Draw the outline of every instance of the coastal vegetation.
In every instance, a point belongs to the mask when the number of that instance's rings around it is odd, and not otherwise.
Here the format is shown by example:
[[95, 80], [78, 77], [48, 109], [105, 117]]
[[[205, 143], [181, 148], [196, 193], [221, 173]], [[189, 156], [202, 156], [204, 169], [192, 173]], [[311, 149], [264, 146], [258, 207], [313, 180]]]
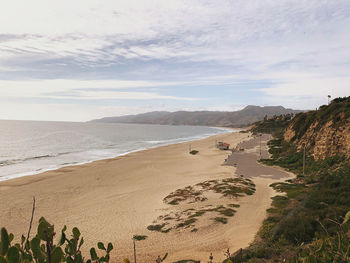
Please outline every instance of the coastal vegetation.
[[[193, 232], [197, 232], [198, 230], [195, 223], [197, 222], [199, 218], [205, 215], [218, 215], [210, 218], [216, 222], [220, 222], [226, 224], [229, 217], [233, 217], [236, 212], [237, 211], [231, 207], [239, 208], [239, 204], [229, 204], [227, 205], [221, 205], [215, 206], [209, 205], [201, 207], [196, 209], [192, 208], [181, 211], [176, 211], [165, 215], [159, 216], [152, 226], [151, 224], [146, 228], [151, 231], [157, 231], [163, 233], [167, 233], [172, 230], [189, 229]], [[218, 217], [221, 220], [217, 220]]]
[[[230, 199], [242, 197], [246, 195], [252, 195], [255, 191], [255, 185], [249, 178], [226, 178], [219, 180], [209, 180], [179, 189], [166, 196], [163, 200], [165, 203], [171, 206], [176, 206], [176, 208], [169, 207], [170, 211], [166, 214], [159, 216], [153, 223], [146, 228], [150, 231], [155, 231], [163, 233], [167, 233], [173, 230], [180, 230], [187, 229], [193, 232], [197, 232], [199, 227], [197, 225], [200, 218], [205, 217], [214, 223], [220, 223], [225, 224], [228, 222], [228, 218], [233, 217], [239, 205], [231, 202], [233, 201]], [[211, 193], [218, 194], [218, 198], [225, 198], [226, 201], [219, 205], [214, 205], [209, 203], [205, 203], [208, 199], [207, 195]], [[201, 206], [197, 205], [203, 203]], [[198, 204], [194, 206], [193, 204]]]
[[[12, 233], [8, 233], [7, 228], [1, 228], [0, 233], [0, 263], [59, 263], [63, 262], [70, 263], [109, 263], [111, 258], [110, 254], [114, 248], [112, 243], [105, 244], [101, 242], [97, 242], [97, 248], [90, 248], [90, 253], [87, 255], [82, 253], [82, 247], [84, 244], [84, 239], [81, 235], [80, 231], [76, 226], [72, 230], [71, 237], [66, 233], [67, 227], [63, 227], [60, 237], [57, 239], [55, 230], [53, 225], [48, 222], [44, 217], [40, 217], [36, 235], [30, 240], [30, 232], [32, 224], [32, 220], [31, 222], [27, 236], [22, 235], [19, 243], [12, 244], [16, 237]], [[135, 241], [140, 241], [144, 240], [148, 237], [144, 235], [133, 235], [134, 247], [134, 262], [136, 263], [136, 248]], [[162, 262], [167, 258], [168, 254], [167, 252], [162, 258]], [[123, 262], [126, 263], [130, 263], [130, 260], [126, 258]]]
[[255, 123], [251, 130], [249, 130], [255, 134], [260, 133], [272, 134], [276, 137], [280, 137], [281, 135], [289, 124], [291, 120], [294, 116], [294, 114], [287, 114], [285, 115], [274, 116], [269, 118], [267, 117], [269, 116], [265, 116], [264, 120], [260, 122]]
[[67, 228], [65, 225], [61, 232], [61, 236], [55, 244], [53, 239], [56, 235], [54, 225], [50, 224], [43, 216], [39, 221], [36, 235], [31, 240], [29, 236], [30, 232], [29, 230], [26, 238], [23, 234], [19, 243], [12, 244], [15, 239], [13, 234], [8, 232], [5, 228], [1, 228], [0, 251], [0, 263], [58, 263], [62, 262], [73, 263], [89, 263], [96, 262], [101, 263], [110, 261], [110, 254], [113, 249], [113, 244], [109, 242], [107, 246], [101, 242], [97, 243], [98, 251], [95, 247], [90, 249], [90, 255], [82, 255], [81, 248], [85, 242], [78, 228], [74, 227], [70, 239], [66, 232]]
[[168, 204], [177, 205], [182, 202], [192, 203], [200, 201], [201, 202], [207, 200], [206, 194], [211, 191], [220, 194], [225, 197], [239, 197], [245, 195], [252, 195], [255, 191], [255, 185], [250, 179], [246, 178], [226, 178], [219, 180], [210, 180], [199, 183], [193, 186], [188, 186], [184, 188], [176, 190], [165, 197], [163, 201]]
[[[245, 249], [238, 255], [232, 256], [231, 262], [350, 262], [350, 227], [349, 223], [350, 213], [350, 161], [345, 151], [329, 151], [324, 155], [318, 154], [316, 141], [306, 143], [305, 139], [310, 133], [312, 138], [319, 138], [326, 129], [331, 134], [341, 127], [349, 125], [350, 121], [350, 97], [334, 99], [330, 105], [321, 107], [316, 111], [298, 114], [294, 117], [289, 115], [281, 116], [276, 116], [255, 124], [251, 132], [258, 133], [268, 132], [274, 135], [274, 139], [268, 142], [271, 158], [260, 160], [264, 164], [282, 167], [294, 173], [297, 177], [284, 183], [275, 183], [270, 186], [281, 194], [273, 197], [272, 206], [268, 211], [268, 215], [261, 228], [258, 236], [251, 246]], [[338, 140], [328, 140], [329, 148], [341, 149], [336, 143], [343, 138], [349, 136], [350, 130], [343, 130], [342, 134], [337, 133]]]

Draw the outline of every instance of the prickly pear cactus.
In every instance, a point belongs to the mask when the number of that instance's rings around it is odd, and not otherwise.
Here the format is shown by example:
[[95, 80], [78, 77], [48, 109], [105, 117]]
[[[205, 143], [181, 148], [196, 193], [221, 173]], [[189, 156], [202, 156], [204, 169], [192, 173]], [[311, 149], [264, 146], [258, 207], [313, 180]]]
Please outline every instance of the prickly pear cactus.
[[110, 254], [113, 249], [112, 243], [110, 243], [106, 246], [101, 242], [97, 243], [98, 249], [98, 253], [95, 248], [90, 248], [90, 258], [86, 259], [83, 256], [81, 252], [81, 248], [84, 243], [84, 241], [78, 228], [74, 227], [70, 238], [67, 238], [66, 232], [67, 228], [65, 225], [61, 232], [61, 236], [56, 244], [53, 241], [56, 234], [54, 227], [44, 217], [40, 218], [37, 230], [37, 234], [30, 240], [22, 235], [20, 243], [12, 244], [14, 238], [14, 234], [9, 234], [5, 228], [2, 228], [0, 232], [0, 263], [59, 263], [63, 262], [72, 263], [98, 263], [109, 262], [110, 258]]

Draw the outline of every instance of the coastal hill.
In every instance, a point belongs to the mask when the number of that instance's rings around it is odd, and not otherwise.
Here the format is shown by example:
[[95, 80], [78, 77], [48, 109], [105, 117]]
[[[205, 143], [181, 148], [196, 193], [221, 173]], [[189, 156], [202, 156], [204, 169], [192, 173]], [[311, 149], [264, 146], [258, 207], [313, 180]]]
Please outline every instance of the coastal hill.
[[323, 105], [316, 110], [294, 115], [283, 115], [265, 119], [254, 124], [251, 130], [256, 136], [262, 133], [271, 133], [274, 138], [268, 142], [270, 158], [259, 160], [264, 164], [282, 167], [296, 175], [295, 179], [271, 184], [272, 188], [281, 194], [272, 198], [272, 207], [267, 210], [268, 215], [263, 224], [256, 240], [247, 248], [232, 256], [232, 262], [256, 262], [350, 262], [350, 241], [349, 237], [350, 233], [350, 173], [350, 97], [335, 98], [329, 105]]
[[316, 110], [300, 113], [294, 116], [289, 114], [272, 117], [254, 124], [253, 132], [274, 133], [277, 137], [282, 136], [284, 141], [290, 143], [295, 146], [298, 152], [302, 151], [304, 147], [315, 160], [324, 159], [338, 155], [343, 155], [350, 158], [350, 97], [335, 98], [329, 105], [323, 105]]
[[146, 113], [135, 115], [129, 115], [117, 117], [108, 117], [100, 119], [92, 120], [92, 122], [117, 123], [127, 123], [150, 124], [173, 125], [188, 125], [211, 126], [234, 127], [241, 127], [246, 126], [258, 121], [263, 120], [265, 116], [270, 117], [275, 115], [288, 114], [295, 114], [301, 112], [300, 110], [287, 109], [281, 106], [267, 106], [263, 107], [250, 105], [241, 110], [232, 112], [208, 111], [179, 111], [175, 112], [159, 111]]
[[337, 155], [345, 155], [346, 157], [350, 157], [350, 97], [334, 99], [331, 104], [322, 106], [317, 111], [310, 111], [306, 113], [297, 115], [291, 122], [285, 132], [284, 137], [285, 141], [295, 143], [299, 152], [305, 146], [316, 160], [319, 159], [325, 159]]

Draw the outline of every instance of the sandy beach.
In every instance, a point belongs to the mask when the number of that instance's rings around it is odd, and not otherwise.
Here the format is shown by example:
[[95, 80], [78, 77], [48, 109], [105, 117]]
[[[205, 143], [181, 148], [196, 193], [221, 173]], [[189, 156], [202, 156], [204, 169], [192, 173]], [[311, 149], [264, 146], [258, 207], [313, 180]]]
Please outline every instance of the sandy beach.
[[[36, 175], [0, 182], [0, 208], [2, 212], [0, 216], [0, 226], [6, 226], [8, 230], [18, 236], [27, 232], [32, 208], [32, 196], [36, 197], [35, 230], [39, 219], [42, 215], [53, 223], [58, 232], [64, 224], [71, 228], [78, 225], [85, 240], [85, 251], [100, 241], [113, 243], [115, 248], [112, 257], [112, 262], [121, 262], [124, 257], [132, 258], [132, 235], [148, 235], [147, 240], [137, 242], [138, 262], [154, 262], [157, 256], [168, 252], [169, 256], [166, 262], [172, 262], [182, 259], [195, 259], [205, 263], [212, 251], [215, 261], [224, 260], [224, 252], [228, 247], [232, 251], [248, 246], [253, 239], [266, 215], [266, 209], [271, 205], [271, 197], [276, 194], [269, 186], [272, 182], [289, 179], [291, 175], [277, 169], [260, 165], [256, 161], [260, 153], [260, 142], [258, 138], [253, 139], [250, 134], [237, 132], [218, 135], [196, 141], [171, 145], [128, 154], [128, 155], [77, 166], [66, 167]], [[231, 198], [208, 192], [204, 201], [186, 202], [176, 205], [167, 204], [162, 200], [175, 190], [198, 184], [210, 180], [220, 180], [240, 177], [252, 179], [256, 190], [254, 194], [235, 198]], [[164, 233], [157, 231], [149, 231], [147, 227], [158, 222], [166, 215], [174, 215], [205, 207], [214, 207], [233, 204], [239, 205], [234, 215], [227, 218], [227, 224], [213, 221], [214, 212], [208, 212], [201, 217], [189, 228], [183, 227]], [[227, 160], [230, 165], [223, 165], [230, 152], [217, 149], [214, 144], [218, 141], [225, 141], [236, 147], [239, 143], [246, 151], [235, 153]], [[263, 157], [266, 156], [266, 142], [268, 138], [264, 137], [261, 142]], [[195, 155], [189, 154], [189, 146], [200, 152]]]

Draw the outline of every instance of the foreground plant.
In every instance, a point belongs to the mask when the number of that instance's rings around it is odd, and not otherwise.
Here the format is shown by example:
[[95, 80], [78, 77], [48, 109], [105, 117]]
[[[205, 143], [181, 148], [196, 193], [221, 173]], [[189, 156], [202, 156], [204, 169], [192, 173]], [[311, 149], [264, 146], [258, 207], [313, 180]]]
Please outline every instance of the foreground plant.
[[4, 228], [1, 229], [0, 250], [0, 263], [29, 263], [33, 262], [38, 263], [61, 263], [59, 262], [76, 263], [109, 262], [110, 258], [110, 253], [113, 249], [112, 243], [109, 243], [106, 247], [101, 241], [97, 245], [101, 256], [99, 256], [95, 248], [90, 248], [90, 256], [87, 258], [83, 257], [81, 250], [84, 241], [78, 228], [74, 227], [72, 230], [72, 234], [71, 238], [67, 238], [66, 232], [67, 228], [65, 225], [61, 231], [61, 236], [58, 242], [54, 244], [53, 239], [56, 234], [54, 227], [44, 217], [40, 218], [36, 236], [29, 240], [29, 231], [27, 238], [22, 235], [20, 243], [11, 244], [14, 239], [14, 235], [10, 233]]
[[324, 226], [323, 227], [325, 231], [325, 235], [317, 239], [306, 248], [304, 252], [308, 256], [303, 256], [296, 260], [291, 261], [292, 263], [297, 262], [315, 263], [320, 262], [330, 262], [337, 263], [350, 262], [350, 231], [348, 223], [350, 219], [350, 211], [346, 214], [342, 223], [333, 220], [329, 220], [338, 226], [338, 230], [335, 235], [330, 235]]

